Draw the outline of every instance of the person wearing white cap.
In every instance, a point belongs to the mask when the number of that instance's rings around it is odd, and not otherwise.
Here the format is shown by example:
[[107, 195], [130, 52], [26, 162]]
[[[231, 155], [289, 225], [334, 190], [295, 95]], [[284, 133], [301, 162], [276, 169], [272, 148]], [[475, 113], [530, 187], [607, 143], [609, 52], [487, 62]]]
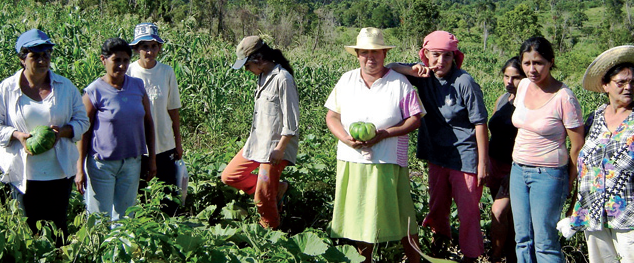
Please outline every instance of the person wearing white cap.
[[[157, 179], [169, 185], [176, 185], [176, 166], [175, 161], [182, 158], [183, 151], [181, 141], [179, 111], [181, 104], [176, 76], [172, 67], [156, 60], [161, 51], [164, 41], [159, 37], [157, 26], [151, 23], [142, 23], [135, 26], [135, 38], [130, 44], [135, 53], [139, 54], [139, 59], [128, 66], [127, 75], [142, 79], [150, 101], [150, 107], [154, 123], [155, 141], [156, 147]], [[163, 199], [161, 210], [170, 216], [176, 216], [178, 204], [168, 199]]]
[[[19, 202], [28, 218], [27, 223], [33, 232], [37, 234], [36, 221], [41, 220], [51, 220], [68, 237], [67, 222], [67, 211], [74, 176], [77, 172], [75, 164], [79, 156], [75, 143], [89, 127], [89, 121], [78, 90], [68, 79], [52, 72], [50, 66], [53, 44], [48, 36], [40, 30], [33, 29], [20, 35], [15, 46], [22, 68], [0, 84], [0, 167], [3, 171], [2, 182], [11, 184], [14, 196]], [[27, 150], [26, 141], [32, 135], [28, 132], [41, 125], [51, 127], [56, 134], [56, 142], [52, 149], [36, 155]], [[63, 244], [59, 238], [57, 245]]]
[[[382, 33], [378, 28], [361, 28], [355, 46], [345, 46], [345, 50], [358, 59], [360, 67], [345, 73], [334, 87], [325, 104], [328, 111], [326, 118], [327, 125], [332, 134], [338, 139], [336, 184], [331, 236], [335, 238], [345, 238], [355, 241], [360, 254], [366, 258], [365, 262], [372, 262], [372, 254], [374, 243], [401, 240], [406, 254], [410, 262], [420, 262], [420, 256], [410, 243], [418, 244], [418, 231], [415, 208], [411, 198], [408, 165], [408, 134], [419, 127], [421, 117], [426, 113], [415, 90], [405, 76], [383, 66], [388, 51], [395, 46], [385, 46]], [[366, 141], [354, 139], [349, 128], [351, 124], [359, 121], [373, 123], [377, 129], [375, 137]]]
[[[287, 181], [280, 182], [281, 173], [286, 166], [295, 164], [297, 155], [299, 139], [299, 101], [297, 88], [294, 79], [294, 72], [288, 61], [279, 49], [272, 49], [258, 36], [248, 36], [243, 39], [236, 48], [237, 59], [232, 68], [237, 69], [243, 68], [258, 76], [252, 125], [250, 134], [244, 146], [235, 156], [223, 171], [220, 179], [226, 184], [254, 195], [254, 201], [261, 217], [260, 224], [264, 227], [275, 229], [280, 226], [280, 212], [290, 185]], [[256, 168], [260, 168], [257, 175], [252, 173]]]
[[634, 46], [629, 45], [615, 47], [602, 53], [588, 66], [583, 79], [583, 89], [607, 94], [609, 103], [600, 105], [585, 124], [590, 128], [578, 157], [578, 201], [575, 206], [571, 218], [571, 223], [574, 229], [584, 231], [588, 247], [589, 262], [634, 262], [634, 121], [632, 92], [634, 91]]

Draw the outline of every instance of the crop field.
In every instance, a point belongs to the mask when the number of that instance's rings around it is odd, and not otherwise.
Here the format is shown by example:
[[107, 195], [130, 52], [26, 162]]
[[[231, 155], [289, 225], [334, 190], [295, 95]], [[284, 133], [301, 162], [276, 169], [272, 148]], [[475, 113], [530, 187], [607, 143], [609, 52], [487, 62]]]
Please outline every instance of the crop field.
[[[53, 237], [58, 231], [51, 224], [42, 223], [40, 233], [33, 235], [20, 215], [15, 201], [9, 198], [10, 187], [4, 186], [0, 208], [0, 262], [360, 262], [361, 258], [350, 243], [328, 238], [335, 184], [336, 140], [326, 128], [324, 102], [340, 75], [359, 66], [357, 60], [343, 50], [343, 44], [353, 44], [358, 29], [340, 28], [341, 36], [333, 45], [312, 49], [311, 44], [300, 41], [283, 51], [294, 68], [299, 91], [301, 116], [299, 153], [296, 166], [286, 168], [283, 175], [292, 186], [288, 205], [284, 209], [280, 231], [262, 229], [257, 223], [259, 218], [251, 197], [222, 184], [219, 174], [247, 139], [252, 117], [255, 76], [247, 71], [230, 69], [235, 57], [235, 43], [224, 42], [204, 31], [195, 30], [185, 21], [170, 24], [158, 22], [161, 37], [167, 41], [158, 60], [174, 67], [177, 76], [183, 106], [180, 111], [185, 154], [190, 176], [189, 194], [178, 217], [168, 217], [159, 210], [163, 185], [154, 181], [139, 196], [139, 203], [131, 208], [136, 214], [135, 218], [118, 221], [120, 226], [111, 231], [109, 224], [94, 215], [86, 216], [82, 195], [73, 190], [69, 218], [70, 244], [56, 249]], [[38, 28], [47, 33], [56, 44], [52, 57], [52, 71], [68, 78], [81, 90], [105, 72], [99, 58], [101, 44], [108, 38], [117, 36], [132, 41], [134, 24], [147, 21], [132, 15], [105, 17], [97, 10], [87, 10], [55, 4], [24, 4], [20, 1], [2, 1], [0, 9], [0, 79], [8, 78], [20, 68], [14, 45], [19, 34], [32, 28]], [[464, 67], [482, 87], [489, 112], [503, 89], [499, 68], [511, 55], [492, 50], [482, 51], [479, 43], [466, 41], [460, 44], [466, 56]], [[587, 47], [583, 52], [569, 52], [558, 57], [555, 77], [565, 82], [575, 91], [587, 115], [606, 99], [601, 96], [580, 89], [584, 69], [600, 51]], [[410, 164], [412, 193], [419, 223], [428, 212], [425, 162], [414, 157], [416, 135], [410, 136]], [[402, 262], [402, 247], [397, 241], [376, 246], [375, 261], [380, 262]], [[584, 262], [585, 243], [581, 234], [577, 234], [572, 240], [561, 240], [569, 262]], [[394, 43], [398, 47], [389, 52], [386, 61], [418, 62], [417, 49]], [[490, 226], [489, 213], [492, 199], [486, 189], [482, 199], [482, 231], [487, 236]], [[420, 229], [421, 249], [427, 253], [431, 238], [430, 229]], [[451, 216], [453, 230], [456, 237], [458, 224], [455, 208]], [[396, 41], [390, 30], [385, 30], [387, 42]], [[264, 35], [265, 40], [274, 45], [276, 40]], [[457, 246], [452, 246], [449, 251], [456, 254]]]

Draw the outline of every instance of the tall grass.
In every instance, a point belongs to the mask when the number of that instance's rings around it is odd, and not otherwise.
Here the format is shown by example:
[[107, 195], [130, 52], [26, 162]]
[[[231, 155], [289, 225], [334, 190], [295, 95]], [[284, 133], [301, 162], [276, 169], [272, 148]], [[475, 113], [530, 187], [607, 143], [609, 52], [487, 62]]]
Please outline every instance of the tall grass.
[[[223, 235], [228, 219], [242, 218], [239, 207], [246, 207], [249, 212], [245, 222], [257, 222], [254, 209], [247, 195], [222, 185], [218, 178], [221, 171], [246, 140], [251, 125], [256, 77], [246, 71], [230, 69], [234, 59], [235, 44], [220, 41], [206, 31], [193, 31], [186, 22], [167, 24], [157, 21], [162, 39], [166, 40], [159, 60], [173, 67], [177, 76], [183, 106], [180, 112], [186, 160], [192, 177], [190, 197], [184, 207], [185, 219], [191, 225], [202, 227], [203, 233], [190, 228], [175, 231], [173, 222], [155, 227], [165, 235], [187, 236], [209, 248], [219, 244], [241, 255], [248, 253], [227, 243], [232, 239]], [[299, 233], [309, 228], [323, 236], [328, 227], [332, 210], [336, 141], [326, 128], [324, 102], [341, 75], [345, 72], [358, 67], [357, 59], [344, 51], [343, 45], [354, 44], [357, 29], [337, 28], [340, 35], [331, 45], [318, 47], [314, 51], [310, 43], [301, 42], [283, 51], [294, 67], [300, 99], [300, 147], [297, 166], [287, 168], [285, 175], [294, 185], [285, 218], [288, 232]], [[56, 2], [43, 4], [33, 1], [15, 1], [15, 3], [0, 2], [0, 80], [15, 73], [20, 68], [14, 45], [19, 34], [32, 28], [39, 28], [48, 34], [56, 44], [52, 60], [52, 69], [57, 73], [70, 79], [80, 90], [105, 73], [99, 58], [101, 44], [109, 37], [121, 37], [129, 41], [133, 38], [133, 25], [146, 21], [136, 16], [102, 17], [96, 9], [82, 10], [72, 6], [63, 6]], [[508, 58], [493, 50], [481, 51], [481, 44], [466, 41], [459, 44], [466, 57], [463, 66], [481, 86], [485, 96], [485, 102], [490, 113], [496, 99], [504, 91], [499, 69]], [[603, 100], [600, 95], [580, 89], [582, 72], [596, 54], [589, 48], [580, 47], [577, 53], [558, 54], [555, 76], [573, 88], [584, 108], [584, 114], [591, 112]], [[81, 197], [74, 193], [70, 210], [81, 219], [71, 219], [71, 233], [90, 239], [90, 230], [115, 237], [102, 226], [85, 227]], [[386, 30], [386, 40], [397, 47], [389, 52], [385, 62], [418, 62], [417, 47], [402, 46], [390, 30]], [[423, 176], [414, 178], [412, 194], [415, 200], [420, 221], [427, 211], [426, 181]], [[484, 196], [482, 211], [482, 229], [488, 229], [491, 197]], [[411, 158], [410, 166], [413, 173], [424, 175], [425, 162]], [[165, 253], [183, 260], [204, 256], [200, 254], [183, 255], [165, 248]], [[77, 251], [98, 252], [77, 246], [71, 254], [79, 256]], [[429, 230], [421, 230], [424, 245], [430, 235]], [[225, 238], [221, 241], [208, 239], [210, 235]], [[454, 213], [451, 224], [457, 228], [457, 219]], [[379, 258], [386, 262], [395, 262], [396, 258]], [[581, 241], [567, 244], [576, 249]], [[130, 253], [147, 255], [133, 248]], [[139, 223], [131, 221], [129, 231]], [[154, 245], [171, 246], [157, 241]], [[414, 138], [410, 150], [414, 150]], [[120, 249], [132, 249], [123, 245]], [[248, 246], [252, 250], [262, 249]], [[111, 251], [111, 256], [119, 255]]]

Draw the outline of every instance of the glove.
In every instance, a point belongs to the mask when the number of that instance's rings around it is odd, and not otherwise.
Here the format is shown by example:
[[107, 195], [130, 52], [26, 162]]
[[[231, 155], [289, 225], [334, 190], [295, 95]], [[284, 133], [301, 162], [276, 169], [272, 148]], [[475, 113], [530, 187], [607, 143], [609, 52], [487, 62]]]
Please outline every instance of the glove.
[[562, 233], [562, 234], [566, 239], [570, 239], [577, 231], [572, 228], [571, 221], [570, 217], [565, 217], [567, 218], [564, 218], [558, 222], [556, 227], [558, 231]]

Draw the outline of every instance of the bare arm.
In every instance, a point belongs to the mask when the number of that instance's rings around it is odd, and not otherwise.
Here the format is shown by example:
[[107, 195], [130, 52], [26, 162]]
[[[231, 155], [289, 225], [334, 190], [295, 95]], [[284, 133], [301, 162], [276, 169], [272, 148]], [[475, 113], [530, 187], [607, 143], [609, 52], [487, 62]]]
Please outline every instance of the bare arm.
[[377, 135], [372, 139], [368, 141], [364, 142], [364, 146], [370, 147], [374, 145], [384, 139], [391, 137], [399, 136], [407, 134], [417, 129], [420, 125], [420, 120], [423, 114], [419, 114], [413, 115], [393, 126], [386, 129], [377, 130]]
[[75, 179], [75, 183], [78, 191], [82, 194], [84, 194], [86, 184], [84, 166], [87, 154], [89, 150], [90, 144], [91, 139], [93, 134], [94, 118], [95, 118], [96, 110], [90, 100], [89, 96], [86, 94], [82, 96], [82, 101], [86, 109], [87, 114], [89, 121], [89, 128], [81, 137], [77, 145], [79, 153], [79, 158], [77, 162], [77, 173]]
[[180, 120], [179, 109], [171, 109], [173, 110], [168, 110], [168, 113], [172, 122], [172, 128], [174, 135], [176, 151], [176, 154], [175, 159], [179, 161], [182, 157], [183, 152], [182, 145], [182, 140], [180, 132]]
[[341, 115], [333, 111], [329, 110], [326, 117], [326, 123], [329, 129], [334, 136], [341, 141], [350, 147], [357, 149], [363, 146], [363, 142], [353, 139], [345, 130], [341, 122]]
[[478, 155], [478, 187], [484, 184], [488, 178], [488, 145], [489, 141], [487, 124], [485, 123], [483, 124], [479, 124], [475, 125], [475, 132], [477, 145]]
[[404, 65], [397, 63], [391, 63], [386, 66], [386, 67], [391, 69], [399, 73], [406, 75], [418, 77], [418, 72], [412, 67]]
[[149, 160], [148, 161], [148, 174], [146, 180], [151, 180], [156, 175], [157, 169], [156, 165], [155, 142], [155, 136], [153, 120], [151, 114], [150, 104], [148, 96], [144, 94], [142, 101], [145, 112], [144, 121], [144, 127], [145, 131], [146, 143], [148, 151]]
[[585, 142], [584, 135], [584, 125], [578, 127], [570, 129], [566, 129], [566, 131], [571, 143], [570, 152], [569, 157], [570, 155], [569, 165], [568, 170], [569, 168], [569, 191], [573, 191], [574, 182], [576, 181], [577, 177], [577, 161], [579, 153]]

